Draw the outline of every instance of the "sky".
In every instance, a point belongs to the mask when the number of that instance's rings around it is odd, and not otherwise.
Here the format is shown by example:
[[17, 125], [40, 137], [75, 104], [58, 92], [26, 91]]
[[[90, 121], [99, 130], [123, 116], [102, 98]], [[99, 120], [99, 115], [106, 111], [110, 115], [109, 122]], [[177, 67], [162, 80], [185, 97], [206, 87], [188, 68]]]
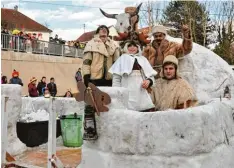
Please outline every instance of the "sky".
[[145, 2], [148, 0], [117, 0], [119, 1], [107, 0], [61, 0], [1, 0], [1, 7], [13, 9], [15, 5], [19, 5], [19, 11], [34, 20], [44, 25], [48, 25], [48, 28], [53, 31], [52, 36], [58, 34], [59, 38], [66, 40], [76, 40], [79, 36], [85, 32], [96, 30], [97, 26], [103, 24], [108, 26], [115, 25], [116, 21], [117, 20], [104, 17], [98, 8], [102, 8], [105, 12], [110, 13], [114, 13], [118, 14], [124, 12], [124, 8], [128, 6], [138, 6], [141, 2]]

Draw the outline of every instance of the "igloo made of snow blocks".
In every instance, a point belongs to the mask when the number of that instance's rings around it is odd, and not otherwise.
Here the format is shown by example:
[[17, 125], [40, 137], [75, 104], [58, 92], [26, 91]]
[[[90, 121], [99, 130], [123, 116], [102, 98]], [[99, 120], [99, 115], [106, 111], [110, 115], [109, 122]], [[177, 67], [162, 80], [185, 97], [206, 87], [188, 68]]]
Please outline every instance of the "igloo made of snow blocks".
[[[101, 90], [109, 94], [113, 100], [115, 94], [122, 96], [118, 101], [118, 106], [114, 106], [115, 102], [112, 101], [109, 113], [101, 113], [100, 117], [96, 117], [99, 140], [93, 142], [85, 141], [82, 150], [82, 161], [78, 168], [88, 168], [92, 167], [99, 168], [211, 168], [234, 168], [234, 162], [234, 91], [234, 73], [230, 65], [217, 55], [208, 49], [193, 42], [193, 48], [190, 54], [179, 59], [179, 72], [183, 79], [187, 80], [195, 90], [199, 103], [197, 107], [190, 108], [182, 110], [173, 110], [144, 113], [136, 111], [127, 110], [127, 104], [126, 91], [115, 88], [100, 87]], [[232, 98], [231, 100], [223, 99], [223, 94], [226, 86], [230, 86]], [[169, 37], [166, 37], [171, 41], [182, 43], [182, 39]]]

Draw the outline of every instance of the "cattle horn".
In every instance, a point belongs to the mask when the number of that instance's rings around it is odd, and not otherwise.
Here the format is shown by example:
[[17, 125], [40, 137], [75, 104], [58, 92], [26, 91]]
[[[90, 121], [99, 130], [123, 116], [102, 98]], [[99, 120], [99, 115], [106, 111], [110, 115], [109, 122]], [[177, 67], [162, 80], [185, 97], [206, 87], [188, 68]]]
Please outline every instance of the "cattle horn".
[[142, 4], [141, 2], [136, 9], [136, 11], [130, 15], [133, 16], [138, 15], [138, 14], [140, 10], [140, 8]]
[[100, 8], [101, 13], [106, 17], [109, 18], [117, 19], [114, 17], [118, 14], [109, 14], [105, 12]]

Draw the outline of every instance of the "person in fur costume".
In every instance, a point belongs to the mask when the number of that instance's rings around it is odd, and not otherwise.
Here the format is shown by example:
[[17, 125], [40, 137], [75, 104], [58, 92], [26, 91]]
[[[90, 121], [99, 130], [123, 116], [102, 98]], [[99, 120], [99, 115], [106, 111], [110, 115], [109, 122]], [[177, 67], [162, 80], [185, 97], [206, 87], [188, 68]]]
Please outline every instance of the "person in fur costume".
[[157, 74], [157, 72], [152, 68], [147, 59], [143, 56], [142, 55], [140, 48], [141, 47], [134, 42], [135, 41], [131, 41], [126, 43], [124, 49], [124, 53], [113, 65], [110, 69], [109, 72], [114, 75], [113, 76], [113, 82], [112, 86], [117, 87], [124, 87], [128, 89], [129, 93], [129, 95], [128, 108], [132, 110], [141, 111], [151, 111], [151, 109], [154, 109], [154, 105], [151, 98], [149, 93], [147, 91], [148, 88], [152, 86], [154, 82], [154, 78]]
[[151, 44], [147, 45], [144, 49], [143, 55], [148, 59], [152, 67], [160, 74], [160, 70], [162, 66], [164, 60], [166, 56], [171, 55], [173, 55], [177, 57], [177, 58], [182, 57], [190, 53], [192, 49], [192, 40], [190, 30], [188, 26], [183, 24], [182, 28], [183, 40], [182, 44], [177, 43], [175, 42], [171, 42], [166, 39], [165, 39], [167, 34], [165, 26], [159, 25], [152, 28], [152, 35], [154, 39]]
[[161, 78], [157, 79], [153, 88], [152, 96], [157, 111], [162, 111], [170, 109], [181, 109], [191, 107], [195, 105], [197, 101], [197, 99], [195, 93], [193, 89], [189, 84], [189, 83], [180, 77], [178, 73], [178, 60], [175, 56], [171, 55], [168, 55], [164, 60], [162, 69], [160, 73]]
[[115, 61], [116, 61], [120, 54], [119, 46], [112, 40], [108, 37], [109, 35], [109, 29], [104, 25], [100, 25], [96, 31], [95, 37], [90, 41], [87, 44], [84, 50], [83, 65], [82, 69], [83, 73], [84, 82], [86, 86], [87, 86], [89, 82], [90, 82], [97, 86], [111, 86], [112, 84], [112, 77], [110, 73], [108, 73], [109, 68], [111, 67], [114, 62]]
[[[93, 39], [87, 43], [87, 44], [84, 50], [83, 65], [82, 69], [83, 73], [84, 84], [88, 87], [88, 83], [90, 82], [94, 84], [96, 86], [111, 86], [112, 84], [112, 77], [110, 73], [108, 73], [109, 68], [110, 68], [115, 61], [116, 61], [120, 54], [119, 46], [112, 40], [108, 37], [109, 35], [109, 28], [104, 25], [100, 25], [102, 26], [99, 26]], [[98, 139], [98, 136], [96, 128], [95, 111], [94, 107], [86, 104], [85, 106], [84, 127], [84, 132], [83, 139], [86, 140], [94, 140]], [[90, 122], [90, 118], [92, 118], [91, 125]]]

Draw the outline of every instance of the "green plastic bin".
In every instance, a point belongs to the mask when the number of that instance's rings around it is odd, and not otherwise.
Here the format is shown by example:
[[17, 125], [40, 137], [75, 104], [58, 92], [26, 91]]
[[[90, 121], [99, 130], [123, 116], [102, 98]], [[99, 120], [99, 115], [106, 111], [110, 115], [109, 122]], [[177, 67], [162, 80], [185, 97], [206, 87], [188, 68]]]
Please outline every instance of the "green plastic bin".
[[62, 136], [64, 146], [69, 147], [78, 147], [82, 146], [83, 142], [82, 133], [82, 126], [83, 124], [82, 119], [82, 115], [77, 115], [76, 113], [73, 115], [64, 115], [60, 117], [61, 126]]

